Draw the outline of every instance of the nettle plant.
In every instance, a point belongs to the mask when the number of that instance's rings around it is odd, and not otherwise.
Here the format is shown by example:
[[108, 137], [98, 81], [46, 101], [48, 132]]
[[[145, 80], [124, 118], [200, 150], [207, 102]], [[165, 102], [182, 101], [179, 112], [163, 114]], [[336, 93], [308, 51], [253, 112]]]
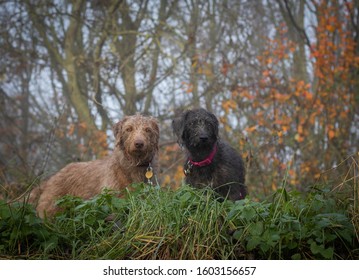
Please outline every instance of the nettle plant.
[[0, 201], [0, 256], [8, 258], [51, 259], [358, 259], [359, 249], [356, 233], [353, 205], [347, 194], [332, 191], [322, 186], [313, 187], [307, 194], [281, 188], [262, 202], [255, 201], [249, 197], [236, 202], [217, 200], [213, 190], [207, 189], [199, 190], [186, 186], [173, 190], [139, 184], [133, 187], [134, 191], [125, 193], [120, 199], [117, 194], [106, 191], [90, 200], [67, 196], [58, 201], [58, 206], [63, 210], [50, 219], [41, 220], [37, 217], [33, 206], [23, 203], [10, 204]]
[[270, 202], [254, 202], [247, 199], [236, 203], [228, 215], [228, 218], [236, 229], [233, 235], [245, 248], [246, 252], [252, 252], [257, 258], [268, 259], [322, 259], [345, 258], [350, 257], [353, 249], [358, 245], [355, 239], [353, 226], [347, 212], [345, 205], [340, 205], [334, 198], [332, 193], [326, 189], [314, 189], [306, 195], [296, 192], [287, 192], [284, 187], [273, 194]]

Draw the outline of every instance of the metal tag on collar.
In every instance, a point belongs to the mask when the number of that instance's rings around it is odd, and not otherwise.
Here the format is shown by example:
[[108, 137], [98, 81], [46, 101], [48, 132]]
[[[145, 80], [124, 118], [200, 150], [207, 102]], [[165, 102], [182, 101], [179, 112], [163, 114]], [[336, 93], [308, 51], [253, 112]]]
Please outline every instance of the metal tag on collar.
[[189, 159], [185, 165], [184, 170], [185, 177], [186, 176], [190, 175], [193, 165], [190, 161]]
[[153, 176], [153, 170], [151, 166], [152, 165], [149, 165], [146, 170], [145, 176], [147, 179], [147, 183], [151, 185], [152, 185], [152, 180], [151, 180]]

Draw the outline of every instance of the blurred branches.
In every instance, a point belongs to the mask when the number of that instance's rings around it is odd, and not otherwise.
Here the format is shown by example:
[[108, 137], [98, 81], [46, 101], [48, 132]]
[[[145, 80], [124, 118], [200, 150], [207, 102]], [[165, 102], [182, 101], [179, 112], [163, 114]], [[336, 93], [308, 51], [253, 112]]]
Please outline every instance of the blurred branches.
[[346, 157], [357, 152], [359, 139], [358, 83], [359, 49], [358, 23], [359, 6], [357, 1], [319, 0], [218, 1], [190, 0], [55, 1], [9, 0], [0, 3], [1, 30], [0, 107], [0, 179], [3, 185], [16, 181], [30, 180], [35, 176], [57, 170], [67, 162], [105, 156], [112, 142], [111, 124], [126, 115], [139, 112], [156, 116], [161, 122], [163, 180], [165, 184], [179, 184], [181, 158], [175, 145], [170, 127], [171, 120], [180, 110], [200, 105], [212, 111], [220, 118], [222, 135], [243, 153], [248, 163], [248, 181], [257, 189], [277, 188], [285, 174], [289, 172], [292, 185], [297, 186], [318, 179], [322, 171], [337, 165]]

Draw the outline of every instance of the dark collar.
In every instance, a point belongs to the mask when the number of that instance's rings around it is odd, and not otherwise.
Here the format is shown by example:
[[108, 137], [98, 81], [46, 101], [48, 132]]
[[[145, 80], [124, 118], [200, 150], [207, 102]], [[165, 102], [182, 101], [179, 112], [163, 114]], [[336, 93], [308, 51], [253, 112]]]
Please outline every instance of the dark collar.
[[152, 161], [148, 161], [150, 162], [147, 162], [136, 165], [138, 167], [146, 167], [150, 166]]
[[194, 166], [196, 166], [201, 167], [206, 166], [211, 164], [215, 155], [217, 151], [217, 144], [215, 144], [213, 149], [209, 155], [208, 156], [208, 157], [203, 160], [198, 162], [194, 161], [193, 160], [189, 158], [189, 163], [190, 163]]

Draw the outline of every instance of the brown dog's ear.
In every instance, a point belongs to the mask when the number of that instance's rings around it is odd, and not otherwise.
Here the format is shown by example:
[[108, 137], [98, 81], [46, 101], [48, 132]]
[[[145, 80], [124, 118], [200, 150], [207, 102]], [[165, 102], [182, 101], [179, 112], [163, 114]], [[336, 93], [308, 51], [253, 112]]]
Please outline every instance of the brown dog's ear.
[[121, 132], [122, 126], [123, 121], [120, 121], [116, 123], [112, 126], [113, 133], [115, 137], [116, 138], [117, 138], [119, 133]]
[[119, 137], [122, 130], [123, 125], [128, 118], [127, 116], [125, 117], [121, 120], [113, 125], [113, 127], [112, 127], [115, 138], [118, 138]]
[[153, 131], [153, 136], [152, 136], [154, 143], [156, 151], [158, 151], [158, 146], [160, 131], [159, 124], [157, 119], [153, 117], [150, 117], [151, 123], [150, 121], [150, 125]]
[[155, 120], [153, 117], [152, 128], [154, 129], [155, 133], [155, 137], [157, 140], [158, 141], [160, 133], [159, 124], [156, 118]]
[[150, 118], [152, 122], [151, 121], [152, 130], [153, 128], [158, 135], [159, 135], [159, 124], [157, 119], [153, 117]]

